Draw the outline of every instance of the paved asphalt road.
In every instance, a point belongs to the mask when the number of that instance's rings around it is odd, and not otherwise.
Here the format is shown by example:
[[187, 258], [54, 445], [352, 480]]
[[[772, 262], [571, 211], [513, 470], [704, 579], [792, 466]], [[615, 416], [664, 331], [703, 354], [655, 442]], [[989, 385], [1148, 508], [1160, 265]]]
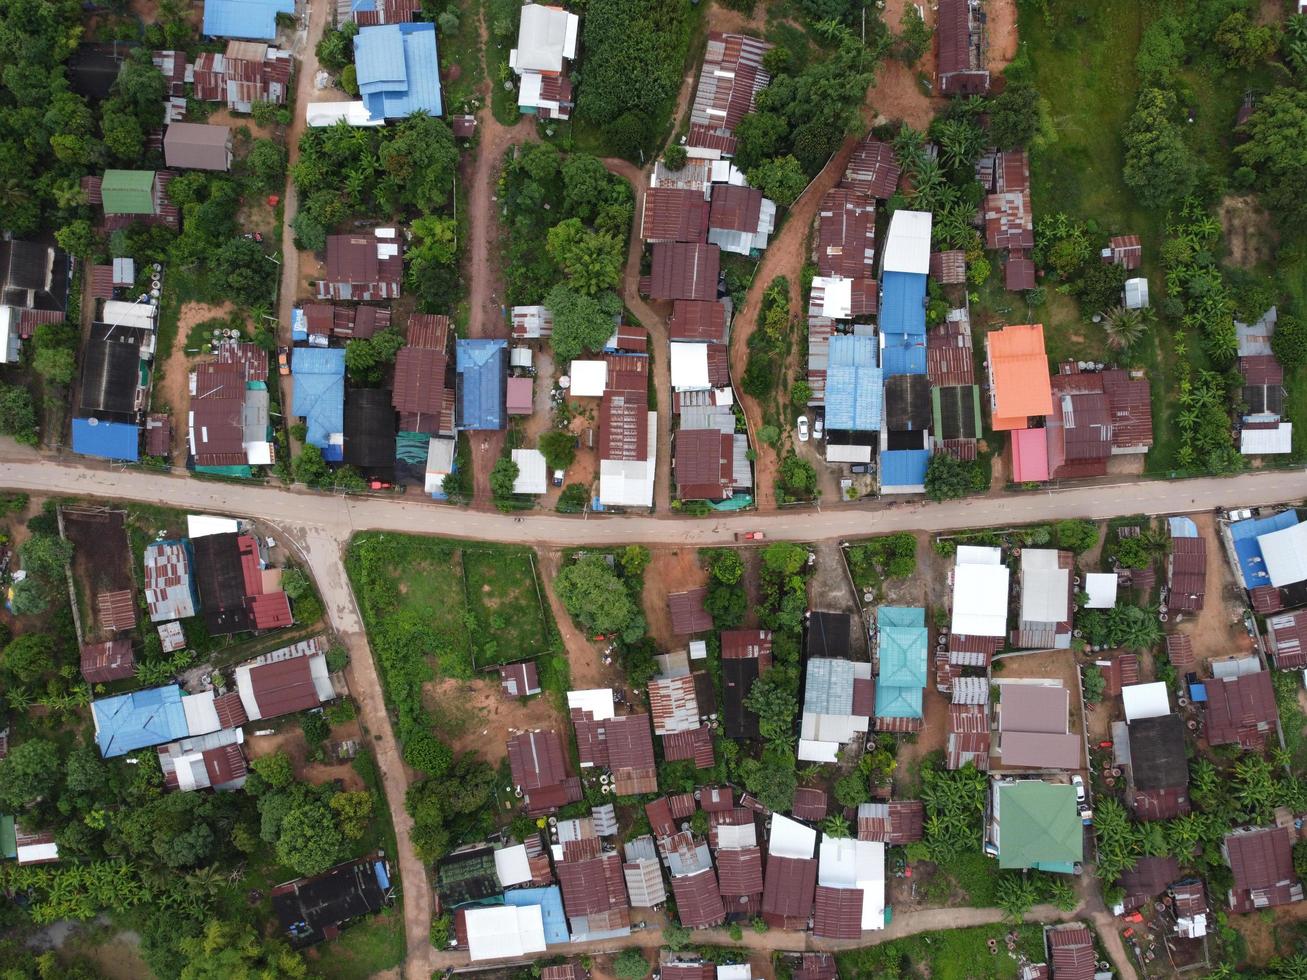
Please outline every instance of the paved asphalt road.
[[388, 530], [486, 540], [566, 546], [623, 543], [702, 545], [729, 543], [736, 531], [763, 530], [769, 540], [818, 540], [913, 530], [939, 531], [959, 528], [990, 527], [1075, 517], [1103, 519], [1117, 516], [1205, 511], [1218, 507], [1251, 506], [1307, 499], [1307, 471], [1287, 470], [1181, 481], [1145, 481], [968, 499], [943, 503], [837, 504], [820, 510], [804, 509], [701, 518], [627, 515], [572, 517], [540, 513], [521, 517], [438, 505], [419, 494], [346, 497], [269, 486], [236, 484], [53, 461], [22, 450], [0, 454], [0, 486], [37, 493], [148, 501], [185, 508], [265, 518], [283, 525], [327, 530], [341, 543], [357, 530]]

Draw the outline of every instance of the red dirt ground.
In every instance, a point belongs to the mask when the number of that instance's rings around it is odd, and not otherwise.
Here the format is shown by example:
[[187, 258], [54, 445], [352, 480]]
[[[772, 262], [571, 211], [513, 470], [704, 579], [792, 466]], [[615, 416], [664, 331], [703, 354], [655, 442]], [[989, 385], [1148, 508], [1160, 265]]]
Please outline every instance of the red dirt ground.
[[673, 633], [666, 595], [704, 586], [707, 582], [707, 572], [700, 566], [697, 550], [689, 547], [653, 550], [651, 561], [645, 572], [643, 603], [650, 634], [658, 645], [660, 652], [685, 648], [689, 638]]

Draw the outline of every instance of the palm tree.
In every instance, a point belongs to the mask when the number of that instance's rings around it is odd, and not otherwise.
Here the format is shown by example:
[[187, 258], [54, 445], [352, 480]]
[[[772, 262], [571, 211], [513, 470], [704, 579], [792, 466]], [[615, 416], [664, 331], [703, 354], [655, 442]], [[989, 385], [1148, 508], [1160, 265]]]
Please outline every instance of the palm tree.
[[924, 160], [924, 151], [925, 135], [909, 126], [904, 125], [894, 137], [891, 142], [898, 162], [903, 170], [915, 174]]
[[1142, 311], [1135, 309], [1127, 309], [1121, 306], [1117, 306], [1104, 313], [1103, 324], [1108, 346], [1114, 350], [1122, 351], [1130, 349], [1141, 339], [1146, 328]]
[[969, 120], [957, 119], [950, 119], [940, 122], [935, 128], [935, 133], [940, 146], [945, 164], [950, 171], [962, 171], [970, 167], [983, 147], [984, 137], [979, 127]]
[[823, 824], [823, 832], [828, 836], [834, 838], [847, 838], [851, 837], [849, 822], [843, 814], [832, 814], [826, 818]]

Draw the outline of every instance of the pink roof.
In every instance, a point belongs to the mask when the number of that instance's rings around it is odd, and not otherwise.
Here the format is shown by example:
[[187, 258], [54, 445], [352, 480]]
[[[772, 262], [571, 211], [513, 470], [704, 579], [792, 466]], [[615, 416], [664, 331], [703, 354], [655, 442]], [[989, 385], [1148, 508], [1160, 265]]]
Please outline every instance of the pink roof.
[[1011, 440], [1012, 482], [1016, 483], [1048, 481], [1049, 477], [1047, 450], [1047, 429], [1021, 429], [1012, 431], [1010, 435]]

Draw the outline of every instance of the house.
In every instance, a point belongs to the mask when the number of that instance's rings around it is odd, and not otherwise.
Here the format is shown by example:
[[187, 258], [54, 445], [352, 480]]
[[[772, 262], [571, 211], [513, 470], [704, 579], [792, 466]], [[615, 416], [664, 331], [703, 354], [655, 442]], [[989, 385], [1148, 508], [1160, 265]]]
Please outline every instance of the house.
[[337, 936], [341, 928], [353, 919], [380, 911], [394, 899], [387, 860], [378, 853], [338, 865], [317, 876], [296, 879], [273, 887], [270, 896], [275, 914], [292, 947], [302, 948]]
[[525, 661], [515, 664], [502, 665], [499, 669], [501, 686], [508, 697], [527, 697], [541, 693], [537, 668], [533, 661]]
[[508, 740], [508, 755], [515, 789], [521, 792], [523, 803], [529, 815], [538, 816], [552, 812], [569, 803], [578, 801], [583, 797], [579, 777], [567, 775], [566, 756], [561, 739], [556, 732], [548, 731], [514, 733]]
[[1020, 566], [1020, 618], [1017, 630], [1013, 633], [1012, 642], [1015, 647], [1039, 649], [1068, 649], [1071, 644], [1071, 620], [1074, 607], [1072, 576], [1074, 557], [1070, 552], [1038, 548], [1026, 548], [1022, 550]]
[[952, 703], [949, 707], [946, 749], [946, 767], [951, 770], [959, 769], [969, 764], [982, 771], [989, 770], [989, 756], [991, 745], [991, 734], [988, 703], [972, 704]]
[[899, 210], [892, 215], [881, 259], [880, 337], [882, 350], [881, 364], [886, 376], [926, 374], [926, 282], [929, 271], [932, 217], [931, 212]]
[[336, 20], [339, 25], [352, 20], [361, 27], [405, 22], [414, 20], [422, 8], [419, 0], [336, 0]]
[[77, 454], [119, 461], [136, 462], [139, 458], [140, 427], [120, 422], [108, 421], [92, 417], [72, 419], [72, 450]]
[[812, 822], [824, 820], [828, 810], [828, 800], [827, 793], [820, 789], [809, 787], [800, 787], [795, 790], [791, 812], [796, 819]]
[[403, 261], [401, 244], [396, 228], [376, 228], [370, 231], [328, 236], [326, 252], [326, 275], [316, 283], [316, 298], [324, 300], [382, 301], [397, 298], [400, 294], [403, 277]]
[[1005, 286], [1014, 291], [1034, 288], [1036, 281], [1034, 265], [1029, 253], [1034, 246], [1033, 215], [1031, 201], [1028, 154], [1024, 149], [1003, 151], [982, 159], [978, 165], [981, 182], [989, 192], [983, 201], [983, 213], [986, 248], [1005, 252]]
[[812, 912], [818, 874], [818, 860], [814, 855], [817, 839], [817, 831], [779, 814], [774, 814], [769, 838], [762, 905], [762, 919], [773, 928], [802, 930], [807, 929]]
[[198, 364], [190, 377], [191, 395], [188, 413], [188, 449], [197, 471], [249, 476], [251, 465], [266, 465], [272, 462], [272, 443], [269, 437], [269, 396], [265, 381], [247, 381], [239, 364], [217, 361]]
[[919, 732], [924, 724], [922, 695], [926, 682], [926, 668], [928, 640], [924, 608], [881, 606], [876, 610], [879, 673], [876, 680], [874, 725], [878, 731]]
[[[540, 904], [525, 904], [520, 906], [507, 902], [508, 896], [518, 897], [520, 892], [506, 893], [506, 904], [501, 906], [477, 906], [459, 910], [464, 919], [470, 960], [474, 962], [491, 959], [529, 956], [544, 953], [546, 946], [546, 935], [543, 917], [544, 907]], [[556, 888], [543, 890], [558, 892]]]
[[843, 186], [825, 192], [818, 207], [817, 228], [814, 245], [814, 255], [818, 276], [873, 280], [875, 276], [875, 199], [867, 194]]
[[528, 3], [521, 10], [517, 46], [510, 51], [509, 64], [520, 79], [518, 101], [520, 111], [547, 119], [568, 119], [573, 106], [571, 83], [567, 73], [567, 62], [575, 58], [579, 29], [579, 17], [560, 6]]
[[[669, 344], [671, 381], [674, 393], [727, 389], [729, 385], [729, 351], [723, 343], [674, 342]], [[680, 399], [674, 401], [674, 410], [679, 410]]]
[[1205, 540], [1201, 537], [1195, 524], [1186, 517], [1171, 521], [1171, 548], [1167, 558], [1167, 610], [1174, 612], [1196, 612], [1201, 610], [1204, 604], [1206, 580], [1206, 553]]
[[938, 44], [936, 75], [940, 94], [952, 96], [988, 95], [990, 80], [986, 59], [987, 41], [983, 7], [964, 0], [940, 0], [936, 21]]
[[696, 300], [711, 301], [716, 299], [720, 264], [720, 248], [717, 244], [669, 242], [658, 242], [653, 247], [651, 273], [646, 287], [642, 283], [641, 290], [655, 300]]
[[1151, 717], [1130, 719], [1126, 724], [1129, 759], [1127, 801], [1138, 820], [1170, 819], [1190, 813], [1188, 766], [1184, 721], [1177, 714], [1167, 713]]
[[72, 261], [65, 252], [51, 244], [12, 239], [0, 242], [0, 363], [11, 363], [17, 360], [22, 339], [30, 337], [39, 323], [63, 321], [66, 308]]
[[103, 757], [110, 758], [190, 736], [206, 735], [219, 729], [221, 722], [215, 708], [215, 697], [212, 691], [186, 696], [178, 685], [173, 684], [95, 700], [91, 703], [96, 742]]
[[185, 792], [211, 788], [216, 791], [228, 791], [243, 788], [249, 769], [241, 747], [245, 735], [239, 728], [224, 728], [210, 734], [158, 746], [156, 750], [163, 775], [165, 788]]
[[450, 355], [449, 343], [452, 333], [448, 317], [415, 313], [409, 320], [407, 343], [396, 354], [392, 406], [399, 415], [399, 430], [453, 439], [455, 433], [455, 399], [454, 362]]
[[232, 144], [230, 127], [226, 126], [196, 123], [173, 122], [167, 128], [164, 138], [165, 163], [169, 168], [220, 171], [229, 171], [232, 160]]
[[508, 370], [508, 348], [506, 340], [478, 338], [456, 340], [456, 379], [457, 428], [461, 431], [496, 431], [504, 429], [507, 424], [506, 381]]
[[1095, 980], [1097, 961], [1093, 935], [1088, 927], [1080, 923], [1068, 923], [1045, 927], [1045, 938], [1048, 956], [1052, 969], [1053, 980]]
[[840, 187], [866, 196], [876, 200], [888, 200], [897, 189], [901, 170], [892, 146], [875, 138], [869, 133], [861, 139], [854, 149], [841, 180]]
[[189, 73], [193, 76], [193, 97], [198, 101], [225, 102], [232, 112], [251, 113], [254, 103], [265, 102], [283, 105], [287, 102], [294, 59], [291, 51], [277, 48], [251, 40], [233, 40], [228, 43], [224, 52], [203, 52], [197, 55]]
[[672, 313], [668, 321], [668, 335], [671, 342], [693, 342], [717, 344], [725, 344], [727, 340], [727, 325], [726, 306], [720, 301], [679, 300], [674, 302]]
[[1250, 518], [1232, 523], [1229, 528], [1245, 587], [1249, 589], [1255, 602], [1262, 596], [1259, 612], [1275, 611], [1286, 606], [1302, 605], [1307, 599], [1307, 561], [1302, 557], [1307, 551], [1307, 527], [1299, 521], [1296, 511], [1289, 509], [1266, 517]]
[[1007, 680], [999, 684], [1000, 696], [998, 707], [999, 746], [996, 753], [1005, 769], [1023, 769], [1036, 770], [1055, 769], [1072, 770], [1082, 768], [1081, 738], [1069, 729], [1070, 692], [1059, 683]]
[[722, 673], [723, 731], [727, 738], [755, 738], [759, 735], [757, 714], [746, 707], [745, 702], [755, 680], [772, 665], [772, 632], [767, 630], [733, 630], [720, 633], [720, 651]]
[[1052, 413], [1052, 390], [1042, 324], [1028, 325], [1010, 325], [986, 334], [986, 359], [991, 388], [990, 403], [992, 427], [998, 431], [1029, 429], [1031, 418], [1042, 418]]
[[258, 657], [237, 666], [234, 673], [235, 684], [246, 716], [250, 721], [265, 720], [296, 712], [314, 709], [336, 697], [325, 655], [326, 643], [321, 637], [314, 637]]
[[546, 338], [552, 335], [553, 327], [553, 313], [544, 306], [535, 306], [513, 306], [510, 312], [513, 339], [517, 340]]
[[672, 876], [671, 882], [681, 926], [692, 929], [706, 928], [723, 924], [726, 918], [726, 911], [713, 868], [708, 867], [689, 874]]
[[837, 334], [830, 337], [825, 389], [826, 419], [826, 457], [828, 462], [867, 463], [871, 460], [873, 440], [880, 427], [883, 413], [883, 381], [875, 341], [873, 337]]
[[859, 805], [857, 813], [857, 835], [859, 840], [880, 842], [890, 845], [903, 845], [923, 840], [925, 813], [922, 801], [892, 801], [884, 803], [865, 803]]
[[567, 696], [570, 715], [577, 738], [581, 768], [599, 767], [611, 771], [613, 792], [620, 797], [657, 792], [656, 764], [650, 729], [650, 716], [643, 713], [616, 717], [613, 706], [613, 693], [609, 688], [584, 691], [569, 691]]
[[163, 622], [176, 619], [184, 619], [196, 615], [198, 604], [190, 569], [190, 552], [187, 544], [182, 541], [155, 541], [146, 546], [144, 554], [144, 588], [149, 616], [152, 622]]
[[798, 759], [811, 762], [835, 762], [840, 748], [869, 730], [876, 704], [870, 664], [823, 657], [811, 657], [807, 662]]
[[992, 786], [990, 817], [990, 839], [998, 852], [1000, 869], [1032, 869], [1065, 874], [1072, 874], [1083, 858], [1084, 829], [1077, 809], [1075, 788], [1068, 784], [1056, 784], [1038, 780], [994, 779]]
[[540, 974], [540, 980], [588, 980], [589, 973], [580, 962], [571, 962], [567, 964], [545, 967]]
[[1147, 278], [1135, 277], [1126, 280], [1123, 287], [1123, 304], [1126, 309], [1143, 309], [1149, 307], [1149, 291]]
[[631, 930], [630, 909], [626, 893], [620, 858], [614, 851], [603, 854], [555, 863], [572, 941], [593, 941], [629, 935]]
[[798, 963], [791, 972], [792, 980], [839, 980], [838, 970], [833, 955], [829, 953], [802, 953]]
[[849, 659], [852, 654], [851, 638], [852, 618], [848, 613], [813, 610], [808, 613], [805, 632], [805, 652], [808, 657], [833, 658]]
[[687, 636], [708, 631], [712, 629], [712, 619], [704, 607], [707, 591], [706, 587], [668, 594], [667, 601], [673, 632], [679, 636]]
[[[1236, 744], [1245, 749], [1260, 749], [1278, 724], [1278, 712], [1270, 673], [1260, 669], [1255, 657], [1240, 661], [1213, 663], [1213, 669], [1222, 668], [1218, 675], [1204, 682], [1206, 697], [1206, 738], [1210, 746]], [[1224, 669], [1227, 665], [1234, 670], [1230, 673]]]
[[479, 903], [498, 896], [503, 889], [499, 876], [499, 863], [496, 849], [486, 844], [471, 844], [460, 848], [440, 859], [436, 865], [436, 890], [441, 904], [446, 907], [455, 907], [471, 903]]
[[681, 430], [676, 435], [676, 446], [673, 466], [677, 483], [677, 495], [682, 501], [697, 500], [718, 501], [732, 497], [734, 492], [734, 434], [724, 434], [715, 429]]
[[1141, 267], [1142, 259], [1142, 246], [1140, 237], [1136, 235], [1110, 236], [1108, 246], [1102, 250], [1101, 255], [1103, 263], [1117, 265], [1129, 270], [1135, 270]]
[[1303, 886], [1296, 873], [1293, 860], [1294, 834], [1290, 828], [1276, 826], [1238, 829], [1226, 835], [1221, 846], [1222, 853], [1232, 871], [1233, 883], [1228, 893], [1229, 909], [1236, 913], [1245, 913], [1258, 909], [1269, 908], [1301, 901], [1304, 896]]
[[1119, 369], [1099, 372], [1082, 373], [1075, 362], [1066, 362], [1052, 379], [1053, 411], [1046, 419], [1048, 470], [1051, 478], [1080, 478], [1106, 475], [1109, 456], [1147, 452], [1153, 441], [1151, 398], [1147, 379]]
[[710, 206], [704, 195], [693, 189], [653, 187], [645, 191], [641, 220], [641, 237], [649, 243], [668, 242], [700, 243], [708, 240]]
[[276, 16], [280, 14], [291, 15], [295, 14], [295, 0], [205, 0], [203, 7], [203, 21], [202, 34], [209, 37], [227, 37], [272, 40], [277, 34]]
[[[319, 347], [328, 347], [331, 337], [346, 339], [369, 339], [379, 331], [390, 326], [392, 321], [390, 308], [378, 306], [347, 306], [316, 302], [307, 302], [292, 309], [291, 331], [293, 341]], [[413, 314], [410, 318], [409, 330], [410, 338], [414, 332], [413, 322], [418, 321], [448, 319], [424, 314]]]
[[716, 244], [724, 251], [747, 256], [765, 250], [770, 236], [775, 229], [776, 203], [764, 197], [760, 190], [744, 186], [727, 184], [718, 187], [712, 192], [707, 238], [708, 242]]
[[622, 370], [609, 372], [600, 407], [599, 420], [599, 506], [604, 507], [652, 507], [657, 451], [657, 413], [649, 410], [648, 393], [648, 358], [623, 359], [639, 363], [641, 370], [633, 370], [634, 364], [624, 364]]
[[290, 626], [293, 621], [288, 598], [284, 591], [266, 587], [258, 542], [252, 535], [229, 532], [194, 537], [192, 542], [197, 581], [206, 627], [215, 636], [251, 630], [266, 630]]
[[358, 89], [363, 103], [372, 119], [392, 120], [405, 118], [419, 112], [436, 117], [443, 115], [435, 23], [409, 23], [362, 27], [353, 40]]
[[883, 929], [886, 924], [885, 895], [885, 846], [883, 842], [849, 838], [834, 838], [823, 833], [819, 851], [818, 881], [814, 896], [813, 936], [822, 938], [852, 940], [859, 939], [863, 931]]
[[944, 251], [931, 253], [930, 262], [930, 277], [942, 285], [961, 285], [966, 283], [966, 252], [959, 249], [953, 249]]
[[1174, 913], [1176, 917], [1176, 935], [1188, 939], [1199, 939], [1207, 934], [1208, 926], [1209, 908], [1203, 882], [1196, 878], [1187, 878], [1173, 884], [1168, 892], [1173, 904]]
[[83, 644], [81, 648], [80, 664], [82, 676], [90, 684], [108, 683], [117, 680], [121, 680], [134, 676], [136, 664], [130, 638], [120, 637], [101, 643]]
[[815, 276], [811, 284], [808, 313], [810, 319], [827, 318], [834, 320], [856, 320], [864, 322], [875, 316], [879, 309], [879, 292], [876, 280], [869, 278], [848, 278], [840, 276]]
[[343, 461], [356, 469], [365, 480], [387, 483], [394, 482], [396, 469], [396, 414], [392, 402], [392, 392], [384, 389], [350, 389], [344, 408]]
[[742, 118], [754, 110], [756, 96], [771, 80], [762, 66], [763, 58], [772, 47], [770, 43], [745, 35], [710, 32], [691, 111], [687, 148], [691, 156], [712, 159], [734, 156], [736, 145], [734, 130]]
[[28, 832], [16, 823], [16, 817], [9, 815], [0, 815], [0, 858], [15, 860], [19, 866], [53, 863], [59, 861], [59, 850], [53, 833], [48, 831]]
[[82, 185], [90, 205], [100, 206], [104, 217], [100, 227], [106, 232], [128, 228], [134, 224], [161, 225], [177, 231], [180, 225], [180, 211], [167, 195], [166, 188], [174, 175], [171, 171], [106, 170], [102, 177], [88, 176], [83, 178]]
[[1307, 668], [1307, 609], [1267, 617], [1266, 645], [1275, 667], [1280, 670]]
[[1133, 867], [1123, 872], [1116, 884], [1124, 894], [1120, 906], [1120, 912], [1133, 911], [1151, 903], [1166, 891], [1168, 886], [1181, 877], [1178, 863], [1174, 857], [1139, 856], [1135, 861]]
[[[1003, 564], [1000, 548], [965, 546], [957, 547], [953, 579], [951, 626], [949, 641], [950, 661], [960, 666], [988, 666], [993, 652], [1000, 648], [1007, 635], [1006, 629], [1010, 570]], [[993, 644], [986, 644], [988, 655], [973, 653], [963, 641], [967, 637], [990, 638]]]
[[926, 473], [932, 453], [930, 430], [933, 414], [929, 379], [925, 373], [885, 376], [884, 417], [880, 433], [880, 489], [882, 494], [909, 493], [923, 493]]

